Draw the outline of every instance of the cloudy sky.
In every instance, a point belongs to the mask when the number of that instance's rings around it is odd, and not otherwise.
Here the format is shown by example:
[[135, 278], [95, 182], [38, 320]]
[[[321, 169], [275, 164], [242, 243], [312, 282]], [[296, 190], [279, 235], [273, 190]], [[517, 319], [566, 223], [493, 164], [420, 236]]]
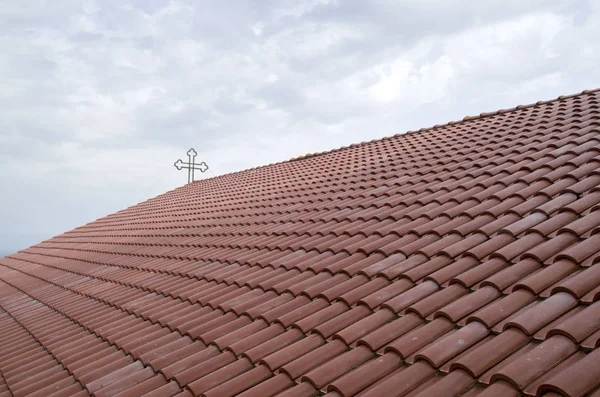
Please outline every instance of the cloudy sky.
[[600, 87], [600, 2], [553, 0], [474, 0], [470, 1], [420, 0], [338, 0], [182, 1], [154, 0], [42, 1], [0, 0], [0, 254], [13, 252], [186, 183], [186, 175], [172, 166], [192, 146], [209, 165], [208, 177], [288, 159], [309, 152], [316, 152], [459, 119], [471, 115]]

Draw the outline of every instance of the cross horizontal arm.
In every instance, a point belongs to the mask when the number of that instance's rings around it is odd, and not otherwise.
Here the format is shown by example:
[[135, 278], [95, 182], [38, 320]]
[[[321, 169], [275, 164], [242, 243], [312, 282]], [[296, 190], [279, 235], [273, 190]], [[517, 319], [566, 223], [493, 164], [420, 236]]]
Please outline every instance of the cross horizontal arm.
[[204, 172], [208, 170], [208, 165], [204, 162], [199, 163], [191, 162], [193, 163], [186, 162], [180, 161], [182, 160], [177, 160], [174, 164], [175, 167], [179, 170], [183, 169], [194, 170], [198, 170], [204, 173]]
[[179, 164], [179, 165], [183, 167], [188, 166], [199, 166], [203, 163], [194, 163], [182, 162], [177, 164]]
[[[192, 166], [188, 164], [186, 165], [181, 165], [180, 168], [183, 169], [191, 169], [200, 170], [204, 172], [203, 170], [205, 170], [209, 167], [201, 166], [197, 164], [193, 166]], [[184, 164], [186, 164], [185, 162]]]

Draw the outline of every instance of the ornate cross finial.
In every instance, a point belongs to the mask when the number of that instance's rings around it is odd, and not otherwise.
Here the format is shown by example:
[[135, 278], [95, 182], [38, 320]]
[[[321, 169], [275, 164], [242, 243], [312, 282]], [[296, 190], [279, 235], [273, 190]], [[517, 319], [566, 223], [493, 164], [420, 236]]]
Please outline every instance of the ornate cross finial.
[[204, 161], [198, 164], [195, 163], [195, 157], [197, 156], [197, 152], [192, 148], [187, 151], [189, 161], [186, 163], [179, 159], [173, 165], [179, 170], [184, 169], [188, 169], [188, 184], [194, 181], [194, 171], [197, 170], [201, 171], [203, 173], [207, 171], [209, 167]]

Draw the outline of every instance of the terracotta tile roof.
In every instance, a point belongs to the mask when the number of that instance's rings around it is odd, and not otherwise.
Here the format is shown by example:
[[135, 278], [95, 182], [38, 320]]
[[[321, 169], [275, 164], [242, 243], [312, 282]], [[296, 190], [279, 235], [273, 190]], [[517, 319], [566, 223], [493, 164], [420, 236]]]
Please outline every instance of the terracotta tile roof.
[[209, 396], [439, 396], [600, 395], [600, 263], [600, 90], [581, 94], [468, 118], [461, 121], [300, 159], [193, 183], [46, 241], [0, 260], [0, 396]]

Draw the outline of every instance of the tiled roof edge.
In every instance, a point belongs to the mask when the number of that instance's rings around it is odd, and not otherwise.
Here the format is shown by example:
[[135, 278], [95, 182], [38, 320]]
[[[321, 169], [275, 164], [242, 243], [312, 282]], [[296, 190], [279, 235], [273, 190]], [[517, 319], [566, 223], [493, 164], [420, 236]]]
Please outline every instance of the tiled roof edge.
[[311, 153], [275, 163], [271, 163], [264, 165], [224, 174], [200, 180], [194, 181], [195, 183], [218, 178], [229, 175], [233, 175], [260, 169], [271, 166], [293, 162], [310, 159], [316, 157], [340, 151], [354, 148], [395, 138], [402, 136], [415, 134], [466, 123], [473, 121], [491, 117], [533, 107], [547, 104], [597, 92], [599, 92], [600, 88], [596, 88], [569, 95], [562, 95], [554, 99], [542, 101], [538, 101], [534, 103], [522, 105], [506, 109], [501, 109], [491, 112], [484, 112], [474, 116], [466, 116], [461, 120], [452, 121], [442, 124], [437, 124], [431, 127], [424, 128], [414, 131], [408, 131], [404, 133], [395, 134], [391, 136], [365, 141], [355, 144], [321, 152]]

